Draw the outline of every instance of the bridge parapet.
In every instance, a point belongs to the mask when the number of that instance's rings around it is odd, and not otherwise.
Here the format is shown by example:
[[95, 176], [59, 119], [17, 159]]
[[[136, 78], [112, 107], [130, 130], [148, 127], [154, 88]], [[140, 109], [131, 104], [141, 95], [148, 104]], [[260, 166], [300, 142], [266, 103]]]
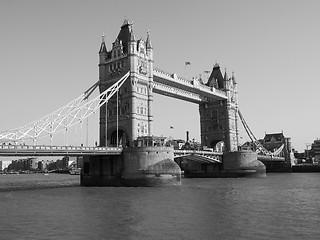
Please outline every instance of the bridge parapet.
[[172, 81], [173, 80], [182, 84], [189, 87], [193, 87], [192, 81], [185, 78], [183, 78], [174, 73], [170, 73], [157, 68], [154, 68], [153, 70], [155, 74], [161, 75], [161, 77], [165, 78]]

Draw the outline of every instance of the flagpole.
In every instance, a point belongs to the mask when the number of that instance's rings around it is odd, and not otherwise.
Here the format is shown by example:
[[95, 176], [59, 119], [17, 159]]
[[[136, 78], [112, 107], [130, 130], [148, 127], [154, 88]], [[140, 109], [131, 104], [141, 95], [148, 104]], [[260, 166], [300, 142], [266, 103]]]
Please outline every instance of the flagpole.
[[187, 65], [188, 65], [192, 64], [189, 62], [185, 62], [185, 78], [187, 78], [187, 74], [186, 71]]
[[[171, 138], [172, 141], [173, 139], [173, 134], [172, 133], [174, 128], [175, 127], [171, 126], [170, 127], [171, 132], [170, 130]], [[170, 139], [170, 136], [169, 137]]]

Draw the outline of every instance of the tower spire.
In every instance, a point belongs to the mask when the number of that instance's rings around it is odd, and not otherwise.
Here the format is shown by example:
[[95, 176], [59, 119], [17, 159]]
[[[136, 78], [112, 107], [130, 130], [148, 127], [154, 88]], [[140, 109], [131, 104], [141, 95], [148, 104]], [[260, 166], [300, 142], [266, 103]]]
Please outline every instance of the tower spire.
[[102, 37], [102, 42], [100, 47], [99, 54], [102, 53], [107, 53], [107, 51], [105, 43], [105, 36], [103, 32]]
[[133, 25], [131, 25], [130, 28], [130, 41], [135, 41], [134, 30], [133, 29]]
[[228, 68], [225, 68], [224, 79], [224, 80], [228, 80], [227, 69]]
[[237, 84], [234, 74], [234, 72], [232, 72], [232, 76], [233, 84]]
[[148, 49], [152, 49], [152, 46], [150, 36], [150, 31], [148, 28], [147, 32], [146, 47]]

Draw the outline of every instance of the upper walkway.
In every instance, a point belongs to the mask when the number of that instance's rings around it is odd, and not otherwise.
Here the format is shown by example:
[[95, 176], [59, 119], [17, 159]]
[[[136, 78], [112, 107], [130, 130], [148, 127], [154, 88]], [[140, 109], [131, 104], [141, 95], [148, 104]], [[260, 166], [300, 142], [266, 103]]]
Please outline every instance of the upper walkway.
[[216, 100], [222, 100], [227, 99], [227, 95], [225, 91], [222, 91], [213, 87], [207, 86], [201, 83], [197, 79], [189, 80], [185, 78], [181, 78], [174, 73], [171, 74], [156, 68], [153, 69], [154, 92], [163, 95], [195, 103], [206, 102], [211, 99]]

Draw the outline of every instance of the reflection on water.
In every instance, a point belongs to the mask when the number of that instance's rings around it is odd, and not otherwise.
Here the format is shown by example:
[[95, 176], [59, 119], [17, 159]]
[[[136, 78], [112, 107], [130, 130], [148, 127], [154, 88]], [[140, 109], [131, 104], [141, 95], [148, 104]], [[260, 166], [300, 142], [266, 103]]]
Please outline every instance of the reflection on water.
[[174, 187], [137, 188], [89, 187], [77, 187], [1, 192], [0, 197], [1, 206], [0, 235], [5, 239], [156, 239], [300, 239], [304, 236], [308, 239], [318, 239], [319, 234], [320, 214], [318, 210], [320, 195], [320, 174], [316, 173], [300, 174], [268, 174], [267, 178], [193, 179], [182, 179], [182, 185]]

